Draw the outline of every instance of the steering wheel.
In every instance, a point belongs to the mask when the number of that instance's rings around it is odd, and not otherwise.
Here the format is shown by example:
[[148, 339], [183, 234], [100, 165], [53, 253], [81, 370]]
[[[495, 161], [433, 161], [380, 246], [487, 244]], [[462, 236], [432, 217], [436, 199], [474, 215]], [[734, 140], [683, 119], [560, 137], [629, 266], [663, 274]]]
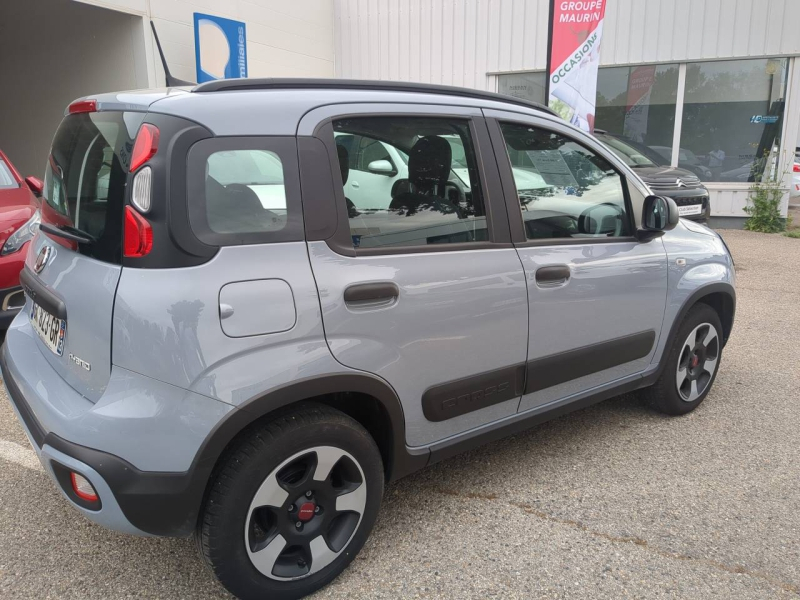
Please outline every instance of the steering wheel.
[[[579, 216], [577, 225], [579, 233], [595, 235], [604, 235], [618, 237], [622, 236], [624, 212], [622, 208], [616, 204], [608, 202], [593, 205], [584, 210]], [[605, 207], [612, 208], [612, 214], [605, 210], [600, 216], [599, 226], [597, 219], [590, 213], [601, 210]], [[609, 218], [613, 218], [613, 232], [604, 230]]]

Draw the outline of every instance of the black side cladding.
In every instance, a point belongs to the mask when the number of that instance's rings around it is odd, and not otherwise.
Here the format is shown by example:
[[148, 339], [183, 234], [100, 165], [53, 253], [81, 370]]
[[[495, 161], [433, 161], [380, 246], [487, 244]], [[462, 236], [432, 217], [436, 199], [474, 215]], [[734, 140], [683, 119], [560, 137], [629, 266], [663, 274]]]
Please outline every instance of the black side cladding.
[[521, 364], [496, 370], [435, 386], [426, 390], [422, 397], [423, 413], [428, 421], [439, 422], [506, 401], [521, 396], [525, 377], [525, 365]]
[[645, 357], [650, 353], [656, 338], [656, 331], [650, 330], [583, 347], [534, 360], [528, 362], [525, 394], [531, 393]]

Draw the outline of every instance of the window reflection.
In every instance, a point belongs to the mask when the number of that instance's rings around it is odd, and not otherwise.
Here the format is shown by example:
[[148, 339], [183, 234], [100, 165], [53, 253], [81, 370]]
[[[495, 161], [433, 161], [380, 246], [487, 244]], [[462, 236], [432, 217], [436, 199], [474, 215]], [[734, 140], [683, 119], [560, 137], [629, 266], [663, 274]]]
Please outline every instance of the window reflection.
[[788, 63], [787, 59], [755, 59], [687, 64], [686, 87], [681, 138], [681, 152], [688, 160], [707, 166], [708, 172], [702, 179], [709, 181], [748, 183], [761, 180], [762, 174], [773, 169], [782, 127]]
[[[671, 160], [679, 68], [677, 64], [661, 65], [643, 65], [632, 67], [622, 67], [600, 68], [598, 78], [598, 83], [596, 128], [607, 131], [623, 141], [629, 142], [628, 147], [637, 147], [637, 156], [652, 164], [669, 165]], [[683, 163], [681, 167], [688, 168]]]

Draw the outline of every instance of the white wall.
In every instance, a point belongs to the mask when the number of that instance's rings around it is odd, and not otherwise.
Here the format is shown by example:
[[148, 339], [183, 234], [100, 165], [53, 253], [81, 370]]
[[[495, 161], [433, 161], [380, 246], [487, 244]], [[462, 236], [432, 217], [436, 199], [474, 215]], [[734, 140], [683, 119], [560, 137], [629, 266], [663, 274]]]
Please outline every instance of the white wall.
[[[198, 12], [245, 21], [247, 33], [248, 77], [332, 77], [334, 73], [334, 49], [333, 0], [75, 0], [129, 12], [152, 20], [156, 27], [170, 70], [175, 77], [190, 81], [196, 80], [193, 22], [193, 13]], [[150, 86], [164, 86], [163, 70], [147, 22], [143, 34], [150, 43], [147, 51], [148, 69], [151, 77]]]
[[[549, 0], [334, 0], [335, 9], [337, 76], [358, 78], [407, 80], [450, 84], [494, 90], [494, 82], [486, 73], [525, 70], [544, 70], [546, 66]], [[600, 62], [605, 65], [651, 62], [670, 62], [721, 58], [800, 54], [800, 0], [608, 0]]]
[[68, 104], [75, 98], [89, 94], [148, 85], [144, 62], [138, 64], [134, 57], [144, 55], [142, 38], [135, 35], [140, 19], [90, 6], [79, 5], [69, 0], [42, 0], [19, 2], [0, 1], [0, 70], [3, 82], [8, 84], [0, 95], [0, 146], [23, 174], [42, 177], [52, 138]]

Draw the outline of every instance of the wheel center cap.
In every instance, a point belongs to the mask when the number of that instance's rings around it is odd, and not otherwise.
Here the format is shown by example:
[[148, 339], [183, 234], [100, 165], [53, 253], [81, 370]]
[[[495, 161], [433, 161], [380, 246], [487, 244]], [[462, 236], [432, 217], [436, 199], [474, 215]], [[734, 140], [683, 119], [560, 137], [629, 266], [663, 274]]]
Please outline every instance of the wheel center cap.
[[316, 506], [314, 502], [306, 502], [299, 507], [298, 514], [298, 519], [302, 522], [307, 522], [314, 517], [315, 513]]
[[699, 356], [695, 355], [694, 355], [691, 360], [690, 365], [691, 369], [697, 367], [700, 361]]

